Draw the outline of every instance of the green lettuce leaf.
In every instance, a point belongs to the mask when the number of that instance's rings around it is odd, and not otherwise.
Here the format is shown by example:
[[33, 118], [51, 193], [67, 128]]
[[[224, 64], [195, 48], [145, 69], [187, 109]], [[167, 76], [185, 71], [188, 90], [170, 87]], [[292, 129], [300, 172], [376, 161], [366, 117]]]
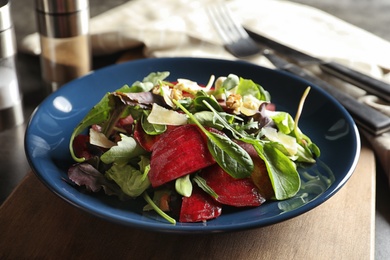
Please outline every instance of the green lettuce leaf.
[[168, 77], [170, 73], [168, 72], [155, 72], [151, 73], [142, 80], [142, 83], [141, 81], [137, 81], [133, 83], [131, 88], [131, 92], [135, 93], [136, 92], [148, 92], [153, 89], [154, 86], [158, 85], [160, 81], [162, 81]]
[[251, 80], [247, 79], [240, 78], [240, 80], [235, 93], [239, 94], [243, 97], [247, 95], [251, 95], [260, 100], [265, 101], [270, 101], [270, 96], [269, 92], [263, 89], [262, 87]]
[[144, 149], [141, 148], [134, 138], [128, 136], [120, 133], [121, 139], [122, 140], [118, 142], [116, 146], [111, 147], [108, 151], [103, 154], [100, 159], [105, 163], [108, 164], [112, 163], [125, 164], [131, 160], [131, 159], [146, 153]]
[[113, 165], [105, 174], [108, 179], [115, 181], [125, 194], [131, 197], [137, 197], [143, 193], [150, 185], [149, 179], [144, 177], [144, 173], [137, 169], [129, 165], [126, 165], [114, 163]]
[[293, 119], [290, 114], [285, 112], [275, 111], [270, 114], [270, 118], [273, 120], [277, 127], [279, 131], [280, 131], [285, 134], [290, 134], [294, 129], [295, 124]]
[[[112, 110], [109, 100], [110, 93], [106, 93], [102, 99], [90, 110], [84, 118], [75, 128], [70, 138], [69, 144], [69, 148], [72, 158], [77, 162], [83, 162], [86, 158], [77, 158], [73, 150], [73, 141], [75, 137], [81, 133], [87, 128], [95, 124], [100, 124], [108, 120], [110, 114], [111, 108]], [[129, 86], [125, 85], [116, 91], [125, 92], [129, 91]]]

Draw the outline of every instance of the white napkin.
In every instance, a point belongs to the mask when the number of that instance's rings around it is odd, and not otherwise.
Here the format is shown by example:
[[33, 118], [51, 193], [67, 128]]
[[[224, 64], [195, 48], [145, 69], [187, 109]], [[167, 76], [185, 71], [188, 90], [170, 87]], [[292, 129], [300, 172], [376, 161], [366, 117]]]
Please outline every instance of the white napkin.
[[[143, 45], [146, 57], [175, 57], [180, 56], [236, 59], [224, 49], [221, 41], [208, 19], [204, 7], [208, 4], [216, 3], [216, 0], [158, 0], [154, 1], [140, 0], [132, 0], [91, 19], [90, 30], [93, 55], [109, 54]], [[280, 0], [225, 0], [238, 20], [252, 30], [289, 46], [325, 60], [329, 59], [334, 60], [383, 80], [390, 82], [390, 43], [364, 30], [350, 24], [322, 11], [308, 6]], [[378, 137], [374, 137], [364, 132], [365, 136], [370, 140], [386, 172], [390, 175], [390, 133]], [[356, 98], [390, 115], [390, 106], [374, 96], [368, 95], [365, 91], [347, 84], [341, 84], [337, 81], [333, 82]], [[37, 55], [41, 52], [37, 33], [25, 37], [18, 49]], [[249, 61], [265, 66], [273, 66], [263, 57], [259, 56]]]

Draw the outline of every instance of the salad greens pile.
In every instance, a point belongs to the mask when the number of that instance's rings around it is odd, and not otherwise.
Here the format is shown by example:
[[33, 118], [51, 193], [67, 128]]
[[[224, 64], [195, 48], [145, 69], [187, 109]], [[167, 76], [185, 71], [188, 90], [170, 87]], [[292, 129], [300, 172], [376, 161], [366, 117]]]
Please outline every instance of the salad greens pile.
[[71, 166], [68, 172], [69, 179], [77, 184], [95, 192], [103, 189], [106, 194], [116, 195], [122, 199], [143, 197], [148, 204], [145, 209], [153, 209], [169, 221], [175, 224], [175, 219], [168, 215], [169, 205], [161, 206], [161, 197], [178, 194], [184, 198], [190, 197], [195, 188], [199, 188], [214, 198], [218, 197], [215, 191], [199, 173], [200, 170], [176, 176], [173, 180], [166, 180], [163, 185], [156, 185], [150, 175], [154, 171], [152, 160], [157, 161], [158, 156], [154, 154], [153, 145], [160, 137], [168, 134], [175, 128], [190, 124], [196, 126], [203, 137], [208, 151], [212, 157], [211, 161], [216, 164], [233, 179], [247, 179], [251, 177], [257, 162], [246, 147], [250, 145], [265, 166], [273, 191], [272, 199], [281, 200], [293, 197], [300, 190], [300, 178], [296, 167], [301, 164], [313, 164], [320, 153], [319, 148], [299, 129], [298, 124], [304, 101], [309, 92], [310, 87], [304, 92], [295, 117], [283, 111], [276, 111], [269, 94], [263, 87], [249, 79], [245, 79], [232, 74], [216, 79], [213, 75], [204, 87], [188, 79], [179, 79], [175, 82], [166, 81], [170, 72], [156, 72], [150, 74], [141, 81], [137, 81], [130, 86], [126, 85], [116, 91], [107, 93], [89, 112], [74, 130], [69, 142], [69, 149], [75, 164]]

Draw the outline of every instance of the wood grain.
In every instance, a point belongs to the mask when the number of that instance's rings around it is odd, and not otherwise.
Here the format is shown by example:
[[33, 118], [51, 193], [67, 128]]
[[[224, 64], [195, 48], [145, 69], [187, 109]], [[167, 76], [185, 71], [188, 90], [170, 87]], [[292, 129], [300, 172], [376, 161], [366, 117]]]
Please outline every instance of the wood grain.
[[0, 209], [0, 259], [37, 259], [48, 259], [61, 258], [70, 259], [219, 259], [373, 259], [374, 251], [375, 179], [375, 160], [372, 150], [366, 146], [363, 146], [357, 167], [352, 177], [338, 193], [318, 207], [296, 218], [271, 226], [245, 231], [220, 234], [193, 235], [164, 234], [145, 231], [110, 223], [92, 216], [72, 206], [52, 193], [33, 174], [29, 173]]

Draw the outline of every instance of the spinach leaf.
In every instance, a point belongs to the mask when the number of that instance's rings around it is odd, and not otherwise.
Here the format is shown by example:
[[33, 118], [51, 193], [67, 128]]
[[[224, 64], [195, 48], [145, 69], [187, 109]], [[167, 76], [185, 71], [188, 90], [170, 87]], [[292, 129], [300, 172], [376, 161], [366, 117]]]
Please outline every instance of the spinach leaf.
[[175, 188], [177, 192], [181, 195], [185, 197], [190, 197], [192, 193], [193, 188], [192, 185], [190, 178], [190, 175], [188, 174], [175, 180]]
[[261, 159], [265, 162], [268, 173], [275, 192], [275, 198], [278, 200], [282, 200], [290, 198], [294, 196], [300, 189], [301, 181], [295, 164], [291, 161], [289, 157], [284, 154], [274, 146], [272, 142], [261, 142], [257, 139], [255, 142], [251, 142]]
[[201, 111], [208, 110], [206, 106], [204, 104], [205, 101], [211, 105], [214, 109], [220, 112], [224, 111], [214, 96], [202, 95], [204, 96], [198, 96], [193, 100], [193, 104], [196, 111]]
[[236, 143], [232, 141], [229, 137], [211, 132], [207, 132], [206, 135], [208, 137], [207, 142], [208, 148], [211, 153], [218, 164], [222, 168], [230, 175], [234, 178], [245, 178], [250, 176], [253, 171], [254, 166], [251, 158], [247, 152], [240, 146]]
[[222, 169], [234, 178], [242, 178], [249, 177], [253, 171], [254, 165], [252, 160], [249, 154], [241, 147], [236, 143], [226, 136], [225, 136], [208, 131], [199, 123], [193, 115], [178, 102], [174, 100], [175, 105], [185, 112], [189, 117], [202, 131], [206, 135], [208, 148], [210, 152], [213, 156], [216, 161]]
[[[212, 127], [216, 129], [221, 130], [223, 127], [223, 125], [217, 122], [215, 122], [214, 117], [214, 113], [210, 111], [202, 111], [200, 112], [194, 113], [193, 115], [200, 124], [204, 126]], [[190, 119], [189, 122], [194, 123]]]
[[224, 126], [224, 127], [228, 129], [241, 141], [252, 144], [259, 156], [266, 164], [268, 174], [271, 180], [274, 190], [276, 199], [280, 200], [289, 198], [297, 193], [300, 187], [300, 178], [295, 165], [288, 156], [278, 149], [279, 145], [269, 142], [265, 142], [248, 135], [238, 132], [229, 125], [210, 105], [209, 109], [213, 111], [215, 115]]
[[144, 111], [144, 113], [142, 117], [141, 118], [141, 125], [144, 131], [149, 135], [158, 135], [166, 131], [167, 127], [166, 125], [158, 124], [151, 124], [147, 119], [147, 118], [150, 113], [149, 111]]

